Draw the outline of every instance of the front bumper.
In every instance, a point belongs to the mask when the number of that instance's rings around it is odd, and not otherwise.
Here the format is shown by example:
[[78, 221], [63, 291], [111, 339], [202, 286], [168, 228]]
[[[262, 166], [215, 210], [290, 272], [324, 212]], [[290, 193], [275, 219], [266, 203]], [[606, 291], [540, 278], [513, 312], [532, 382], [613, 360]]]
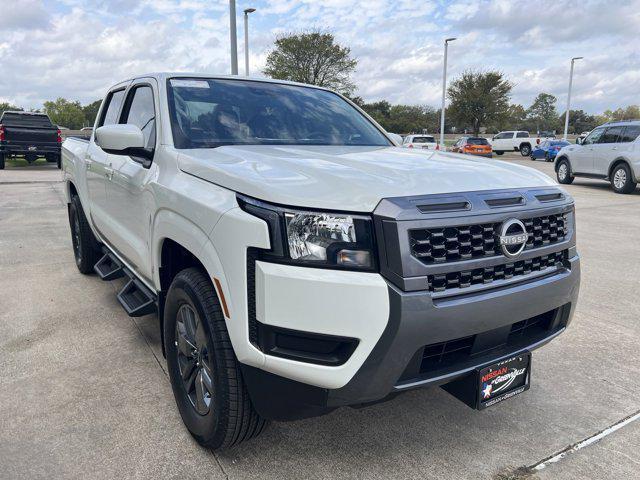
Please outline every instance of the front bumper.
[[[536, 349], [563, 332], [571, 320], [579, 291], [580, 267], [579, 257], [575, 254], [569, 261], [568, 267], [514, 284], [485, 291], [438, 299], [425, 291], [405, 292], [388, 282], [389, 314], [385, 329], [369, 355], [348, 383], [341, 388], [331, 389], [314, 386], [249, 366], [243, 365], [243, 372], [254, 406], [263, 417], [278, 420], [292, 420], [321, 415], [341, 406], [378, 402], [405, 390], [428, 385], [440, 385], [462, 377], [480, 367], [521, 351]], [[424, 368], [425, 346], [472, 338], [467, 353], [433, 368]], [[510, 337], [514, 325], [542, 315], [547, 315], [548, 321], [545, 327], [514, 339]]]

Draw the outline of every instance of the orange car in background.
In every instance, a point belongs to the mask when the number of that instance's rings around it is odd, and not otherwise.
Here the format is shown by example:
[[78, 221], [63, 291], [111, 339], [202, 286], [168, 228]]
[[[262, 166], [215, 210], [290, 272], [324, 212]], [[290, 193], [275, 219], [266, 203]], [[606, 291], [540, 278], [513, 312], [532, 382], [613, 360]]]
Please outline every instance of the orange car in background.
[[460, 137], [451, 149], [452, 152], [482, 156], [490, 158], [492, 157], [492, 148], [489, 142], [486, 138], [478, 137]]

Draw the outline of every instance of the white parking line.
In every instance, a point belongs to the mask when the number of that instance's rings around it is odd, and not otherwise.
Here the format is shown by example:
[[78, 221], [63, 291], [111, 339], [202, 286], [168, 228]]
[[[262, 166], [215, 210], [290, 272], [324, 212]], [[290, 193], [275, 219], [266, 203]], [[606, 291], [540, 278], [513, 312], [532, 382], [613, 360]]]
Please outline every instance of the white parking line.
[[556, 463], [568, 455], [576, 452], [592, 444], [613, 433], [623, 427], [639, 419], [640, 419], [640, 410], [613, 425], [590, 437], [574, 445], [569, 446], [557, 454], [546, 459], [531, 467], [531, 470], [540, 471], [550, 464]]

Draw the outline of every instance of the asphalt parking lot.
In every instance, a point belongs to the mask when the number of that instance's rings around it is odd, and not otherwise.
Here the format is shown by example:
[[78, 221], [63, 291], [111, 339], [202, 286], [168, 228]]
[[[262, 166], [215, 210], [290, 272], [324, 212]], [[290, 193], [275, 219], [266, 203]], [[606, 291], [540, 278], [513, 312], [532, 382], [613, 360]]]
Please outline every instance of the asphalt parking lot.
[[[74, 263], [59, 170], [48, 166], [8, 169], [0, 173], [0, 306], [0, 478], [107, 478], [192, 477], [221, 479], [342, 478], [453, 478], [457, 479], [514, 478], [516, 468], [532, 466], [640, 412], [640, 323], [637, 316], [640, 305], [640, 188], [632, 195], [616, 195], [605, 182], [578, 179], [568, 188], [577, 205], [578, 245], [582, 258], [582, 288], [576, 315], [567, 333], [534, 354], [532, 389], [517, 398], [481, 412], [473, 411], [438, 388], [411, 391], [389, 402], [364, 409], [341, 409], [325, 417], [289, 423], [274, 423], [263, 436], [230, 451], [214, 454], [199, 447], [184, 428], [175, 405], [162, 358], [155, 315], [132, 320], [115, 300], [120, 281], [108, 283], [78, 274]], [[640, 421], [636, 421], [534, 473], [532, 479], [615, 479], [640, 477]], [[528, 165], [553, 175], [553, 165], [506, 154], [502, 159]]]

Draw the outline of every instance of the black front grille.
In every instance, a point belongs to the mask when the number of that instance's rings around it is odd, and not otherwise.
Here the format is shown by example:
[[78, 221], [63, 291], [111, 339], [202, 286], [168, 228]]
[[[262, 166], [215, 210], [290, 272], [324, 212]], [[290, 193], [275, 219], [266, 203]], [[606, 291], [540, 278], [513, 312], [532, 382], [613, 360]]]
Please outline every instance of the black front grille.
[[[499, 243], [497, 239], [500, 233], [501, 223], [485, 223], [480, 224], [438, 228], [425, 228], [409, 230], [409, 240], [412, 255], [426, 264], [435, 264], [502, 255]], [[529, 237], [525, 249], [535, 248], [548, 245], [562, 241], [568, 233], [567, 219], [563, 213], [535, 217], [521, 220], [525, 226]]]
[[547, 268], [557, 266], [568, 266], [568, 253], [566, 250], [529, 259], [512, 262], [494, 266], [455, 272], [431, 275], [427, 277], [429, 291], [434, 292], [441, 292], [448, 289], [459, 288], [466, 288], [478, 284], [489, 284], [497, 280], [504, 280], [519, 276], [523, 276], [536, 271], [541, 271]]
[[[481, 356], [493, 353], [500, 349], [507, 353], [532, 344], [543, 339], [564, 326], [562, 319], [554, 329], [552, 329], [557, 310], [552, 310], [541, 314], [512, 324], [509, 334], [505, 337], [502, 329], [459, 338], [444, 342], [437, 343], [425, 346], [423, 352], [420, 367], [420, 373], [422, 374], [454, 367], [476, 356]], [[480, 335], [485, 336], [482, 351], [474, 351], [474, 346], [476, 339]], [[490, 335], [494, 338], [493, 343], [487, 343], [485, 335]]]

